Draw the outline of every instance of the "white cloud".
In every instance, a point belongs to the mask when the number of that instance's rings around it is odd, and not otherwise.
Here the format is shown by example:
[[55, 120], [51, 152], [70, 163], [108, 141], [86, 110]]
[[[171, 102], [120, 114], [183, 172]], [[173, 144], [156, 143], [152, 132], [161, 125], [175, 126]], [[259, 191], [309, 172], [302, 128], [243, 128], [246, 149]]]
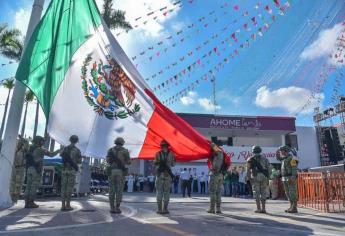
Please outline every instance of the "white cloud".
[[[341, 32], [345, 30], [345, 25], [342, 24], [344, 23], [339, 23], [335, 25], [332, 28], [326, 29], [320, 32], [317, 39], [310, 45], [304, 49], [300, 56], [301, 59], [305, 59], [312, 60], [323, 57], [327, 57], [329, 58], [328, 62], [332, 65], [345, 65], [342, 63], [340, 64], [336, 58], [330, 58], [330, 55], [334, 55], [336, 53], [337, 47], [337, 38], [343, 33]], [[344, 56], [344, 54], [340, 55], [338, 56]]]
[[285, 110], [288, 114], [293, 114], [300, 111], [303, 106], [309, 101], [309, 105], [300, 113], [310, 113], [313, 111], [314, 107], [318, 106], [318, 102], [320, 99], [321, 103], [324, 99], [324, 94], [320, 93], [313, 96], [310, 90], [298, 87], [292, 86], [285, 88], [280, 88], [276, 90], [271, 90], [265, 86], [258, 88], [255, 103], [258, 107], [267, 108], [279, 108]]
[[22, 34], [23, 38], [25, 36], [27, 29], [30, 18], [31, 12], [31, 8], [28, 8], [26, 9], [21, 8], [17, 11], [16, 12], [14, 18], [14, 27], [20, 30]]
[[191, 105], [196, 103], [196, 99], [198, 95], [196, 92], [192, 91], [191, 91], [189, 92], [188, 92], [187, 96], [184, 96], [180, 98], [181, 103], [186, 106]]
[[199, 98], [198, 101], [199, 104], [204, 110], [208, 111], [212, 111], [221, 109], [221, 106], [213, 104], [210, 99], [206, 98]]
[[[146, 37], [151, 37], [153, 38], [160, 37], [165, 34], [164, 29], [165, 29], [164, 24], [167, 21], [173, 18], [178, 14], [179, 8], [175, 8], [173, 12], [169, 13], [165, 16], [159, 11], [145, 19], [150, 19], [146, 24], [142, 24], [144, 20], [135, 21], [135, 19], [151, 11], [154, 11], [168, 5], [168, 9], [174, 8], [173, 7], [174, 0], [159, 0], [161, 1], [153, 0], [117, 0], [113, 6], [114, 9], [124, 10], [126, 13], [126, 19], [130, 22], [132, 26], [139, 25], [137, 34], [143, 39]], [[103, 0], [97, 0], [95, 1], [102, 12]], [[151, 19], [153, 16], [159, 16], [156, 20]]]

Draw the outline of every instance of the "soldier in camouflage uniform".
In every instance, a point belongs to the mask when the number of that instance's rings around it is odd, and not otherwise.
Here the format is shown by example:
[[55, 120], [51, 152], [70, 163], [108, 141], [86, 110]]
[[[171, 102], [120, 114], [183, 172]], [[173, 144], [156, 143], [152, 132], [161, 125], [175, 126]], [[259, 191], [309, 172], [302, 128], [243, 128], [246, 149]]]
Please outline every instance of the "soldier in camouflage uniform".
[[75, 146], [78, 142], [78, 136], [72, 135], [69, 140], [70, 140], [71, 144], [64, 148], [61, 154], [63, 162], [61, 180], [61, 192], [62, 204], [61, 211], [69, 211], [74, 209], [70, 206], [71, 194], [73, 193], [77, 170], [78, 172], [78, 165], [81, 164], [82, 159], [80, 150]]
[[290, 203], [290, 208], [289, 208], [284, 212], [291, 213], [297, 213], [297, 203], [298, 199], [297, 186], [297, 171], [298, 161], [294, 159], [294, 158], [290, 153], [290, 148], [287, 146], [281, 146], [277, 151], [276, 155], [277, 159], [278, 160], [282, 162], [281, 169], [282, 180], [286, 196]]
[[261, 155], [262, 150], [259, 146], [255, 146], [251, 149], [254, 155], [247, 160], [247, 177], [251, 182], [253, 190], [253, 194], [255, 198], [257, 207], [254, 213], [266, 213], [266, 209], [265, 207], [268, 194], [267, 191], [269, 183], [270, 170], [270, 166], [269, 162], [266, 157]]
[[[208, 211], [206, 212], [213, 214], [218, 213], [216, 214], [221, 214], [221, 195], [223, 187], [223, 178], [222, 168], [224, 161], [224, 156], [223, 152], [216, 144], [212, 143], [211, 146], [212, 151], [212, 155], [209, 160], [209, 183], [208, 188], [209, 186], [210, 202], [210, 207]], [[215, 208], [216, 206], [216, 210], [215, 212]]]
[[122, 146], [126, 143], [124, 139], [118, 136], [115, 141], [116, 146], [109, 149], [107, 154], [107, 158], [106, 158], [108, 165], [107, 169], [107, 173], [109, 181], [109, 187], [110, 187], [109, 191], [110, 213], [121, 214], [120, 205], [122, 201], [122, 197], [125, 181], [125, 177], [127, 174], [128, 170], [125, 165], [130, 165], [130, 160], [129, 151]]
[[158, 209], [157, 212], [159, 214], [169, 214], [168, 207], [169, 202], [170, 198], [170, 192], [172, 181], [172, 176], [171, 169], [175, 164], [175, 157], [174, 153], [169, 150], [169, 145], [166, 140], [162, 140], [160, 144], [161, 147], [161, 151], [157, 152], [155, 158], [154, 163], [156, 170], [156, 182], [155, 182], [157, 194], [156, 195]]
[[26, 166], [25, 160], [25, 156], [28, 151], [29, 147], [29, 144], [27, 140], [23, 138], [19, 137], [16, 148], [14, 161], [12, 171], [12, 175], [10, 189], [10, 194], [13, 202], [17, 202], [19, 198], [21, 191], [25, 174], [25, 169], [26, 171], [25, 164]]
[[[44, 142], [44, 138], [40, 136], [34, 136], [33, 143], [30, 147], [28, 152], [26, 156], [27, 175], [27, 183], [24, 195], [25, 199], [25, 208], [35, 208], [40, 207], [34, 203], [35, 197], [36, 199], [36, 194], [41, 182], [43, 166], [43, 160], [45, 155], [51, 157], [55, 156], [62, 150], [58, 150], [54, 152], [51, 152], [43, 148]], [[29, 156], [31, 160], [29, 162]]]

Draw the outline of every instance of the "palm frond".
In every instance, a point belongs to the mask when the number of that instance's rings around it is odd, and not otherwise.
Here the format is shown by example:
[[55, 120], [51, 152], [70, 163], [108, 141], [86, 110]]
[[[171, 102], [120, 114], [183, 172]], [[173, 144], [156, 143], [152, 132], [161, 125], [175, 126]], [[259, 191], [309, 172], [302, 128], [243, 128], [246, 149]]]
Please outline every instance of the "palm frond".
[[32, 102], [33, 101], [35, 97], [34, 93], [30, 90], [28, 90], [25, 95], [25, 102]]
[[11, 89], [9, 90], [13, 89], [14, 85], [14, 79], [6, 79], [2, 84], [6, 89]]
[[118, 10], [114, 10], [113, 7], [113, 0], [104, 0], [102, 16], [107, 26], [111, 29], [116, 29], [121, 28], [127, 30], [132, 29], [132, 27], [129, 22], [126, 21], [125, 15], [125, 11]]

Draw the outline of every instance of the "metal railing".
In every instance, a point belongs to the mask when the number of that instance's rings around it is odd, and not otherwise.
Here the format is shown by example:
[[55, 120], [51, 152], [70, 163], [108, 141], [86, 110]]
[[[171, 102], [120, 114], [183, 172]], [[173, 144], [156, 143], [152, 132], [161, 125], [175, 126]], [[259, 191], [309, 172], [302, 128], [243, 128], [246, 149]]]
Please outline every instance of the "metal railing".
[[300, 207], [306, 207], [325, 212], [332, 212], [336, 213], [345, 212], [345, 173], [327, 173], [318, 172], [314, 173], [298, 173], [298, 191], [299, 199], [298, 203]]

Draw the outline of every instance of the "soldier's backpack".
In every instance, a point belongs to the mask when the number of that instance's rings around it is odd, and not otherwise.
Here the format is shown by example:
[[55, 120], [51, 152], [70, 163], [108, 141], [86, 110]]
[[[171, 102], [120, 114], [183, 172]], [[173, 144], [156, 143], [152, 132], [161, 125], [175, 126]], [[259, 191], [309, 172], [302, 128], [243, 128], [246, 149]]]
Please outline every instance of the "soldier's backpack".
[[32, 146], [28, 149], [30, 150], [25, 154], [26, 165], [26, 169], [28, 169], [30, 167], [34, 167], [34, 168], [38, 174], [39, 172], [40, 174], [41, 166], [39, 164], [34, 161], [34, 158], [33, 153], [36, 148], [37, 147]]
[[223, 150], [223, 163], [221, 169], [221, 173], [225, 174], [229, 168], [231, 164], [231, 160], [229, 155], [227, 155]]
[[62, 158], [63, 165], [65, 168], [67, 163], [70, 164], [71, 167], [76, 171], [80, 170], [79, 169], [78, 165], [72, 160], [71, 156], [71, 152], [73, 147], [69, 146], [68, 146], [64, 148], [60, 155]]

